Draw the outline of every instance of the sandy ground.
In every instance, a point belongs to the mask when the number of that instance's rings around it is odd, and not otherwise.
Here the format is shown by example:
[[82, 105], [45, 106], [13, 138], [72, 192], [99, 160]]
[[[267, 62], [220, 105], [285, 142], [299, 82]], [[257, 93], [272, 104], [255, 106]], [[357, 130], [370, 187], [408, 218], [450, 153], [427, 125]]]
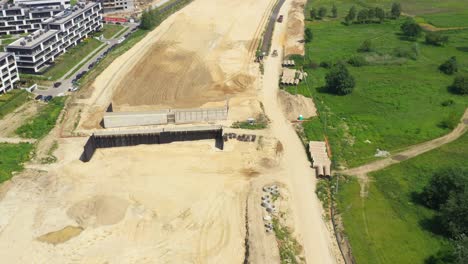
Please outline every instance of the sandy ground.
[[305, 118], [309, 118], [317, 115], [315, 105], [312, 99], [305, 97], [302, 95], [293, 95], [289, 93], [282, 90], [278, 90], [278, 96], [279, 102], [287, 119], [291, 121], [299, 119], [298, 118], [300, 114]]
[[224, 151], [215, 150], [213, 141], [186, 142], [163, 145], [128, 147], [99, 150], [90, 162], [85, 164], [77, 160], [79, 147], [84, 143], [82, 139], [63, 139], [56, 154], [61, 162], [48, 167], [48, 172], [28, 171], [14, 178], [0, 200], [0, 256], [7, 263], [156, 263], [191, 263], [240, 263], [244, 260], [245, 207], [251, 183], [267, 174], [277, 161], [274, 148], [276, 140], [263, 139], [254, 143], [229, 141]]
[[304, 10], [307, 0], [293, 0], [290, 8], [288, 13], [287, 30], [285, 41], [285, 49], [284, 53], [285, 57], [294, 54], [305, 55], [304, 44], [299, 41], [304, 40]]
[[[231, 113], [237, 110], [234, 98], [243, 102], [255, 100], [256, 94], [258, 67], [252, 60], [261, 34], [270, 11], [275, 2], [274, 0], [242, 0], [242, 3], [226, 0], [218, 0], [214, 3], [210, 0], [197, 0], [170, 17], [131, 49], [113, 62], [93, 83], [93, 92], [89, 97], [76, 102], [85, 105], [80, 126], [85, 129], [96, 128], [103, 115], [103, 111], [111, 101], [118, 107], [132, 107], [137, 111], [142, 109], [179, 108], [204, 107], [215, 102], [222, 103], [233, 96]], [[245, 116], [254, 116], [254, 112]]]

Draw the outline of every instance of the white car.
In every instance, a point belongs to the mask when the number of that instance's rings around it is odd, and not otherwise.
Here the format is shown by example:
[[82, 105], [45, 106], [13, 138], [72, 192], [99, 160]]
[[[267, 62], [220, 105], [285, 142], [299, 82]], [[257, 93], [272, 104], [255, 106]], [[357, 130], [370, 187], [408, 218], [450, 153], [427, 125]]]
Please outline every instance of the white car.
[[73, 92], [77, 91], [78, 89], [78, 87], [71, 87], [73, 88], [69, 88], [68, 91]]

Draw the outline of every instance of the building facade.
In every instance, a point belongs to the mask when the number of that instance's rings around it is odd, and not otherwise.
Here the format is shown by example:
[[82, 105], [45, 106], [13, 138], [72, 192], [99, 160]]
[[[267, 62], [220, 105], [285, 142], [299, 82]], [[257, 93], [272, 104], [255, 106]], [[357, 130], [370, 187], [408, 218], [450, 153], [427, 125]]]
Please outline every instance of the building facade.
[[89, 34], [102, 28], [102, 22], [101, 7], [100, 3], [88, 2], [90, 3], [79, 3], [72, 8], [67, 9], [44, 21], [43, 24], [44, 29], [38, 30], [28, 36], [20, 38], [6, 47], [6, 51], [14, 53], [17, 63], [18, 69], [23, 72], [30, 73], [40, 73], [52, 63], [56, 57], [63, 53], [71, 47], [76, 45], [84, 38], [88, 37]]
[[3, 4], [0, 8], [0, 35], [30, 33], [43, 28], [42, 23], [45, 20], [61, 12], [70, 6], [70, 0], [16, 0], [14, 4]]
[[127, 12], [135, 11], [134, 10], [134, 1], [132, 0], [100, 0], [101, 3], [103, 8], [103, 12], [106, 13]]
[[10, 90], [14, 88], [14, 83], [20, 80], [19, 79], [18, 71], [14, 55], [15, 54], [0, 52], [0, 94], [3, 94]]

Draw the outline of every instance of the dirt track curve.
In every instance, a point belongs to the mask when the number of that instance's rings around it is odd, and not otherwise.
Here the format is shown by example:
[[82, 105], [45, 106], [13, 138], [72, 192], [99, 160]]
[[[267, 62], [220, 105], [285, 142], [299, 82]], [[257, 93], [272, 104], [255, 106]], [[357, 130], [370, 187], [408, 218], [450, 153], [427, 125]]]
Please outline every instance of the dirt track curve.
[[[363, 165], [362, 166], [346, 170], [340, 171], [340, 173], [357, 176], [364, 184], [360, 186], [365, 186], [368, 180], [367, 174], [374, 171], [380, 170], [393, 164], [399, 163], [434, 149], [451, 142], [457, 139], [461, 136], [467, 131], [468, 123], [468, 109], [466, 109], [459, 123], [456, 128], [449, 133], [441, 137], [428, 141], [412, 146], [405, 150], [390, 156], [386, 158]], [[361, 188], [361, 195], [365, 195], [363, 188]]]

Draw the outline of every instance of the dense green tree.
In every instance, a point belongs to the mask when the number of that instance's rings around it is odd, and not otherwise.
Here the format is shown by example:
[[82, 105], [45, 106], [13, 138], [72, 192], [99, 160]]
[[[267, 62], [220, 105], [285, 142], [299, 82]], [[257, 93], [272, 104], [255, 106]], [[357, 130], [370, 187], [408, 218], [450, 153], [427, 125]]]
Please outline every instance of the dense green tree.
[[318, 15], [320, 19], [321, 17], [321, 19], [325, 17], [327, 13], [327, 9], [324, 7], [320, 7], [318, 11]]
[[458, 236], [462, 234], [468, 234], [468, 184], [465, 183], [464, 189], [459, 190], [450, 192], [447, 202], [443, 205], [440, 211], [440, 216], [441, 222], [444, 228], [450, 235], [454, 237]]
[[325, 79], [326, 83], [326, 88], [328, 92], [339, 95], [344, 95], [349, 94], [352, 92], [355, 85], [355, 80], [353, 76], [349, 72], [344, 63], [338, 62], [340, 63], [335, 64], [326, 75]]
[[468, 170], [461, 169], [457, 168], [447, 168], [436, 172], [432, 177], [429, 183], [423, 190], [421, 196], [424, 204], [430, 208], [437, 210], [439, 210], [443, 204], [444, 204], [448, 201], [449, 197], [452, 192], [460, 192], [468, 183]]
[[358, 49], [357, 51], [360, 52], [370, 52], [374, 50], [372, 44], [371, 40], [367, 39], [369, 40], [365, 40]]
[[452, 57], [439, 66], [439, 70], [444, 73], [448, 75], [451, 75], [457, 72], [458, 72], [458, 64], [456, 58], [457, 57]]
[[404, 35], [411, 38], [415, 38], [421, 35], [422, 29], [419, 25], [418, 23], [411, 19], [408, 19], [401, 25], [401, 29]]
[[466, 74], [462, 75], [460, 75], [455, 78], [453, 83], [451, 87], [453, 92], [458, 93], [456, 94], [467, 95], [468, 93], [468, 75]]
[[308, 43], [312, 41], [313, 37], [313, 34], [310, 28], [306, 28], [304, 34], [304, 38], [306, 40], [304, 41]]
[[352, 6], [349, 11], [345, 18], [346, 25], [347, 24], [351, 24], [356, 17], [356, 10], [355, 6]]
[[338, 10], [335, 4], [333, 4], [332, 8], [331, 12], [332, 10], [332, 15], [334, 18], [338, 17]]
[[448, 42], [448, 36], [445, 36], [438, 32], [427, 32], [425, 36], [425, 42], [428, 44], [437, 46], [441, 46]]
[[375, 16], [381, 24], [385, 19], [385, 12], [382, 8], [378, 7], [376, 7], [375, 10]]
[[316, 19], [317, 17], [317, 12], [315, 8], [312, 8], [310, 11], [310, 15], [311, 19]]
[[363, 9], [358, 12], [357, 19], [358, 23], [366, 23], [368, 20], [368, 10], [364, 9]]
[[401, 14], [402, 10], [401, 5], [400, 3], [393, 3], [392, 5], [391, 12], [391, 16], [394, 18], [399, 18]]
[[371, 8], [367, 10], [368, 14], [368, 20], [374, 20], [376, 16], [375, 9]]
[[140, 28], [147, 30], [152, 29], [154, 25], [153, 24], [153, 23], [150, 12], [148, 10], [144, 10], [142, 14], [141, 19]]

